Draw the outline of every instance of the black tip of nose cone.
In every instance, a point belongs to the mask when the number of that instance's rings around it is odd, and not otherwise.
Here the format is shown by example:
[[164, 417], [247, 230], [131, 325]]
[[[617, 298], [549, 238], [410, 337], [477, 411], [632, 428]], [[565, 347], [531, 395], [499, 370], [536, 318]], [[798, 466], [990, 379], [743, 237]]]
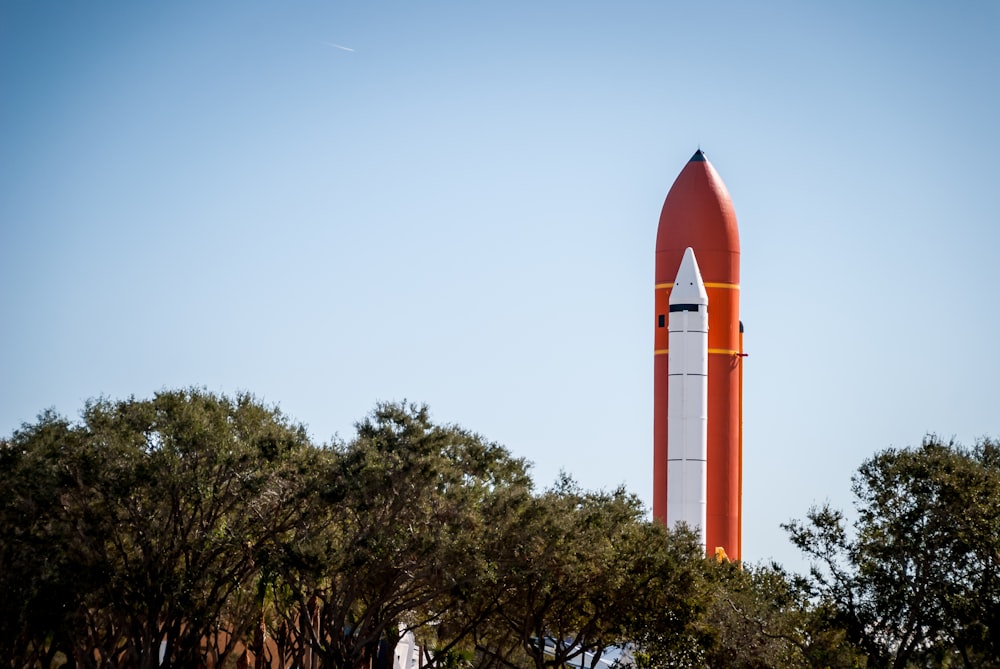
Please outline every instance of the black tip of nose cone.
[[699, 148], [692, 157], [689, 162], [706, 162], [707, 159], [703, 151]]

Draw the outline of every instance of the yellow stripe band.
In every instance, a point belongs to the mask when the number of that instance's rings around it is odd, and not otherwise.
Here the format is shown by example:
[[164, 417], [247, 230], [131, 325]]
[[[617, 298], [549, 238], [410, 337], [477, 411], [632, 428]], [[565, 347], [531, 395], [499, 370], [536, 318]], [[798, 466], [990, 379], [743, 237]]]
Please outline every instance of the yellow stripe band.
[[[707, 288], [717, 288], [739, 290], [741, 286], [738, 284], [715, 282], [705, 282], [704, 285]], [[672, 288], [674, 284], [673, 282], [665, 283], [655, 284], [655, 290]]]
[[[709, 354], [737, 355], [741, 355], [739, 351], [727, 349], [710, 348], [708, 351]], [[654, 351], [654, 355], [663, 355], [669, 353], [669, 349], [658, 349]]]

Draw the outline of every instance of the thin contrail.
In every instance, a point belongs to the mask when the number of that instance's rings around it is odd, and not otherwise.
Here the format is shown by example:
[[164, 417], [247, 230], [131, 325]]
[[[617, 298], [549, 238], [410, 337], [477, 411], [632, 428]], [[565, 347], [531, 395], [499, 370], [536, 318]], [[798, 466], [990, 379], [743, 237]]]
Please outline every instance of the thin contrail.
[[344, 51], [351, 52], [355, 52], [355, 49], [350, 47], [326, 41], [323, 42], [323, 43], [330, 46]]

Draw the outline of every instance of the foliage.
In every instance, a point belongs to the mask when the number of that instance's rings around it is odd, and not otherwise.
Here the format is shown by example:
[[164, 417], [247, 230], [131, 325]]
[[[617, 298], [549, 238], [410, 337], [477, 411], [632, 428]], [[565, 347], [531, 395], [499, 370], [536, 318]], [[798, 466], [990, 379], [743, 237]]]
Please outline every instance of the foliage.
[[666, 642], [642, 643], [638, 657], [640, 668], [673, 667], [688, 669], [799, 669], [808, 667], [846, 669], [863, 666], [862, 661], [825, 610], [810, 603], [799, 579], [788, 574], [777, 564], [756, 566], [725, 561], [708, 560], [703, 562], [702, 584], [698, 595], [688, 600], [700, 602], [696, 617], [681, 634], [669, 638]]
[[858, 666], [860, 660], [840, 629], [823, 608], [811, 605], [799, 579], [791, 578], [778, 564], [760, 565], [743, 565], [740, 569], [723, 562], [714, 571], [716, 586], [712, 588], [712, 604], [709, 609], [708, 621], [714, 641], [706, 647], [705, 666], [713, 668], [720, 667], [749, 669], [826, 667], [848, 669]]
[[421, 647], [420, 668], [514, 669], [596, 668], [603, 653], [619, 649], [623, 666], [703, 669], [1000, 667], [1000, 446], [988, 440], [968, 449], [930, 437], [917, 449], [883, 451], [864, 463], [852, 481], [858, 519], [850, 526], [842, 512], [823, 505], [786, 529], [814, 563], [809, 577], [792, 577], [776, 565], [737, 565], [706, 558], [693, 533], [648, 521], [641, 503], [624, 489], [586, 492], [565, 475], [547, 491], [535, 492], [525, 461], [460, 426], [434, 424], [424, 405], [378, 404], [349, 440], [316, 447], [300, 426], [246, 394], [230, 398], [197, 390], [159, 392], [152, 400], [89, 401], [76, 424], [48, 411], [0, 443], [0, 666], [22, 669], [55, 666], [143, 668], [161, 666], [225, 666], [253, 654], [257, 666], [382, 667], [401, 636], [412, 631]]
[[669, 535], [661, 525], [643, 521], [643, 510], [637, 499], [621, 488], [610, 493], [582, 491], [566, 476], [555, 487], [526, 505], [509, 540], [499, 605], [494, 615], [475, 631], [476, 645], [484, 665], [554, 667], [577, 665], [593, 666], [607, 649], [629, 645], [639, 634], [668, 635], [684, 629], [692, 614], [688, 596], [694, 586], [702, 554], [689, 535], [679, 538]]
[[301, 519], [300, 483], [307, 443], [304, 430], [245, 394], [231, 400], [195, 390], [159, 393], [153, 400], [97, 401], [87, 404], [80, 426], [44, 413], [37, 425], [24, 427], [2, 448], [3, 505], [0, 509], [0, 567], [4, 615], [1, 654], [15, 666], [49, 665], [58, 653], [82, 666], [156, 667], [162, 649], [167, 662], [192, 667], [207, 654], [220, 663], [233, 648], [240, 631], [253, 624], [253, 583], [282, 534]]
[[862, 464], [852, 481], [858, 516], [850, 533], [843, 513], [827, 506], [811, 509], [806, 521], [787, 524], [793, 542], [812, 558], [811, 589], [820, 602], [829, 608], [850, 639], [866, 651], [869, 667], [1000, 667], [1000, 533], [1000, 445], [986, 439], [970, 449], [929, 436], [917, 449], [887, 449]]
[[[287, 545], [286, 567], [280, 579], [286, 625], [293, 640], [331, 667], [367, 666], [378, 654], [380, 641], [392, 648], [402, 631], [430, 628], [492, 578], [481, 556], [498, 502], [508, 495], [527, 495], [531, 487], [525, 464], [503, 449], [459, 428], [432, 425], [426, 407], [383, 404], [357, 426], [357, 437], [348, 444], [335, 444], [326, 454], [314, 494], [309, 522], [300, 527]], [[436, 644], [442, 654], [455, 646], [459, 639], [443, 638], [445, 633], [438, 625]], [[455, 633], [465, 636], [461, 626]]]

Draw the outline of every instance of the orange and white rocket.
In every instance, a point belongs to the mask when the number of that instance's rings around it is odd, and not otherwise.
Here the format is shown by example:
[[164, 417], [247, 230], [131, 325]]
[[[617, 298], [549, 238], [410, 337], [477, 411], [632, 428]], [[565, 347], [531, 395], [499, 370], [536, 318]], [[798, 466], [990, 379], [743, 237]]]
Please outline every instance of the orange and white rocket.
[[659, 222], [656, 241], [654, 379], [654, 436], [653, 512], [656, 519], [666, 523], [675, 517], [669, 507], [676, 504], [671, 488], [676, 486], [670, 460], [677, 438], [669, 403], [674, 390], [669, 378], [681, 362], [671, 345], [669, 322], [671, 297], [686, 249], [693, 249], [708, 302], [705, 518], [701, 526], [707, 551], [737, 560], [741, 557], [742, 435], [742, 330], [739, 311], [740, 252], [738, 227], [731, 199], [723, 182], [702, 151], [698, 150], [678, 175], [665, 200]]

